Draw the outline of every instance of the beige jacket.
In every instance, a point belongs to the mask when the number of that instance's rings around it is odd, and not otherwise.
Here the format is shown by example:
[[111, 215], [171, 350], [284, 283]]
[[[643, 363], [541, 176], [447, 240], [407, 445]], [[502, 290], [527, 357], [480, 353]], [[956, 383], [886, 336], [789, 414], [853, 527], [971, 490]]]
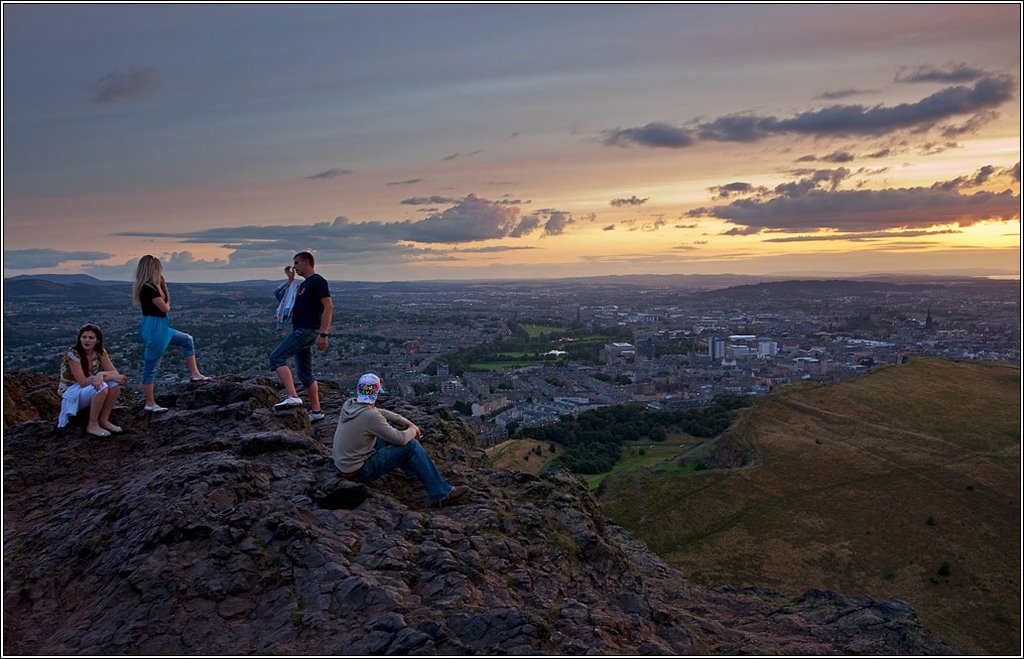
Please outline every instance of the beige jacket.
[[[334, 435], [332, 455], [335, 466], [341, 473], [350, 473], [358, 470], [373, 454], [377, 437], [392, 444], [404, 445], [415, 438], [415, 430], [411, 422], [401, 415], [366, 404], [358, 403], [355, 398], [350, 398], [343, 404], [338, 425]], [[388, 421], [405, 425], [406, 429], [400, 430], [390, 425]]]

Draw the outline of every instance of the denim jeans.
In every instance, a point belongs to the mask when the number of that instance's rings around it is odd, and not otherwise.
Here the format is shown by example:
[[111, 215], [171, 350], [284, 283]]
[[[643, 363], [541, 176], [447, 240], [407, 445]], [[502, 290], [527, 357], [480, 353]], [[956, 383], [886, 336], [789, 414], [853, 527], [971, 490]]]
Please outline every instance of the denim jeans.
[[279, 344], [269, 356], [269, 362], [271, 370], [275, 370], [280, 367], [286, 365], [288, 358], [294, 356], [295, 360], [298, 380], [307, 387], [314, 382], [312, 367], [312, 348], [319, 336], [319, 329], [294, 328]]
[[426, 489], [429, 498], [434, 504], [444, 500], [453, 488], [448, 482], [441, 477], [433, 462], [419, 441], [415, 439], [404, 445], [396, 445], [377, 438], [375, 446], [375, 452], [362, 466], [355, 480], [362, 482], [371, 482], [380, 478], [399, 466], [415, 473]]
[[[170, 341], [170, 345], [176, 345], [182, 347], [182, 353], [183, 357], [187, 358], [195, 355], [194, 341], [192, 336], [181, 331], [173, 330], [175, 332]], [[161, 360], [162, 356], [149, 360], [144, 360], [144, 364], [140, 380], [142, 384], [153, 384], [156, 372]]]

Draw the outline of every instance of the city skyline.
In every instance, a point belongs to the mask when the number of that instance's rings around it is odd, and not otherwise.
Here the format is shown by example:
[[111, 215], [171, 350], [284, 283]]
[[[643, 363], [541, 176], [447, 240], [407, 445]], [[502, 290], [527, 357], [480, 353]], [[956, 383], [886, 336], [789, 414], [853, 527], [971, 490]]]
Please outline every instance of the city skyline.
[[160, 256], [171, 281], [229, 281], [277, 278], [296, 250], [313, 250], [322, 275], [362, 281], [567, 277], [613, 274], [857, 275], [877, 272], [1019, 276], [1020, 246], [1020, 103], [1021, 9], [1019, 4], [874, 5], [48, 5], [8, 3], [4, 5], [4, 276], [58, 271], [127, 280], [143, 253]]

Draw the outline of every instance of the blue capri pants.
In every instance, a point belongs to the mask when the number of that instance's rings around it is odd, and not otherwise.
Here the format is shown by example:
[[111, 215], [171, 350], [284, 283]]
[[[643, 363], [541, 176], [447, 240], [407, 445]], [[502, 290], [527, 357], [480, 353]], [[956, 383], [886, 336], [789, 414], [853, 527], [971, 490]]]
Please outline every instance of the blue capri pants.
[[[174, 334], [170, 341], [170, 345], [176, 345], [182, 347], [182, 353], [183, 357], [187, 358], [195, 355], [195, 349], [193, 337], [190, 335], [174, 329]], [[162, 358], [162, 354], [154, 359], [144, 359], [144, 364], [140, 380], [142, 384], [152, 384], [155, 378], [155, 374]]]

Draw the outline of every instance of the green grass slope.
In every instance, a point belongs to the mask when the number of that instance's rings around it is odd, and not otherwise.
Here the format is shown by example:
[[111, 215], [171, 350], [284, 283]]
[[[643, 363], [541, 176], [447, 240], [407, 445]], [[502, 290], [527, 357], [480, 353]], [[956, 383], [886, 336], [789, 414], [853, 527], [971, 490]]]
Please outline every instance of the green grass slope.
[[839, 385], [796, 385], [771, 394], [746, 411], [730, 431], [758, 455], [753, 467], [683, 473], [640, 467], [608, 476], [599, 495], [606, 514], [627, 528], [695, 582], [710, 586], [728, 584], [769, 587], [795, 595], [809, 588], [831, 589], [844, 594], [903, 599], [914, 606], [924, 624], [966, 654], [1020, 654], [1021, 494], [1020, 430], [1021, 406], [1020, 368], [999, 365], [913, 358], [908, 364], [884, 368], [869, 376]]

